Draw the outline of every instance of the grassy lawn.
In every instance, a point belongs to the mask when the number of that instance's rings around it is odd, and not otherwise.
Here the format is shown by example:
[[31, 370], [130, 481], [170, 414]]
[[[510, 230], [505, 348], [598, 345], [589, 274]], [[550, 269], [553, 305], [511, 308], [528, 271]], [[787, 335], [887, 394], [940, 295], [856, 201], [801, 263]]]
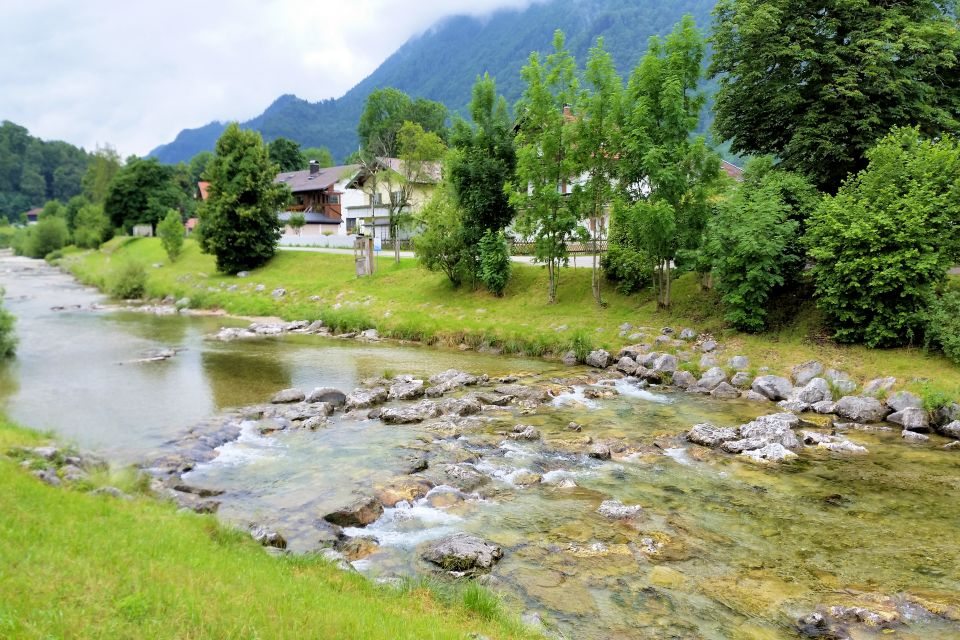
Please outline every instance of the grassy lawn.
[[[84, 281], [102, 287], [119, 264], [134, 258], [149, 266], [148, 295], [189, 297], [193, 307], [219, 307], [233, 314], [322, 320], [339, 329], [376, 328], [384, 335], [450, 345], [495, 346], [505, 351], [538, 355], [568, 350], [575, 336], [590, 345], [615, 350], [629, 341], [618, 336], [621, 323], [647, 328], [649, 338], [663, 326], [690, 327], [713, 334], [721, 343], [723, 360], [735, 354], [748, 355], [755, 366], [767, 366], [777, 373], [787, 373], [792, 366], [813, 359], [846, 371], [861, 382], [883, 375], [897, 376], [901, 387], [924, 393], [938, 392], [960, 399], [960, 368], [942, 357], [914, 348], [882, 350], [836, 345], [826, 339], [815, 309], [808, 304], [786, 313], [780, 329], [757, 335], [741, 334], [726, 328], [715, 294], [701, 291], [690, 274], [674, 283], [674, 307], [669, 313], [657, 311], [650, 293], [623, 297], [608, 285], [605, 294], [608, 306], [602, 309], [592, 301], [589, 269], [564, 269], [561, 274], [558, 305], [546, 304], [546, 271], [541, 267], [516, 264], [505, 296], [498, 299], [482, 291], [453, 288], [442, 274], [426, 272], [411, 258], [394, 265], [390, 256], [381, 256], [375, 276], [356, 279], [351, 255], [282, 251], [266, 266], [243, 278], [217, 275], [212, 257], [201, 254], [193, 241], [187, 241], [182, 257], [170, 266], [158, 240], [117, 238], [98, 252], [72, 254], [63, 263]], [[275, 300], [270, 292], [279, 286], [287, 290], [287, 296]], [[262, 292], [253, 291], [256, 284], [265, 285]]]
[[[0, 638], [357, 638], [466, 639], [474, 632], [493, 638], [530, 638], [517, 622], [506, 616], [490, 593], [471, 587], [439, 597], [434, 590], [412, 587], [403, 591], [377, 586], [358, 575], [344, 573], [315, 558], [271, 557], [245, 534], [219, 526], [213, 517], [176, 513], [174, 507], [144, 496], [128, 501], [45, 485], [20, 468], [15, 460], [0, 456]], [[0, 454], [14, 445], [39, 445], [43, 438], [0, 419]]]

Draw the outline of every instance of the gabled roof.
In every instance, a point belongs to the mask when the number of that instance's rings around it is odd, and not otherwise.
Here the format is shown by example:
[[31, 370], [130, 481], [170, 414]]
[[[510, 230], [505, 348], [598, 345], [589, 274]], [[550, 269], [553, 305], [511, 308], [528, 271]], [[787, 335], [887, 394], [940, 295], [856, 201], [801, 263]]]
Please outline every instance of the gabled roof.
[[346, 165], [319, 169], [316, 173], [311, 173], [310, 169], [300, 171], [284, 172], [277, 175], [274, 182], [288, 185], [292, 193], [297, 193], [322, 190], [328, 189], [343, 177], [358, 170], [360, 165]]
[[[442, 163], [438, 161], [428, 161], [424, 163], [422, 175], [414, 176], [414, 182], [422, 184], [436, 184], [440, 182], [442, 178]], [[376, 157], [376, 164], [379, 169], [387, 169], [399, 174], [403, 175], [405, 171], [404, 161], [398, 158], [382, 157]], [[353, 182], [349, 186], [353, 186], [358, 183], [362, 184], [366, 172], [361, 171]]]
[[28, 219], [32, 218], [34, 219], [38, 218], [39, 214], [43, 212], [43, 208], [33, 208], [26, 212], [25, 215]]
[[206, 181], [201, 181], [197, 183], [201, 200], [205, 201], [208, 199], [210, 182]]
[[737, 181], [743, 181], [743, 169], [725, 160], [722, 160], [721, 169], [729, 177]]

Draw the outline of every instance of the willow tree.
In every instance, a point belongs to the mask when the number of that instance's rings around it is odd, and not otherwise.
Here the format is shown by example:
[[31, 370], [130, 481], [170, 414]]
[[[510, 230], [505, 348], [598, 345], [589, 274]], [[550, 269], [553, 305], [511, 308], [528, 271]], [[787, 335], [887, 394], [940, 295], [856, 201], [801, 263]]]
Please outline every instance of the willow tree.
[[575, 154], [583, 180], [574, 190], [574, 197], [579, 209], [590, 222], [592, 242], [592, 289], [595, 301], [602, 305], [601, 282], [598, 262], [602, 248], [598, 241], [602, 239], [605, 229], [604, 217], [613, 198], [620, 142], [620, 116], [623, 86], [610, 54], [606, 51], [601, 37], [589, 53], [584, 76], [586, 89], [581, 96], [577, 120]]
[[703, 136], [693, 136], [706, 98], [697, 88], [701, 79], [705, 43], [691, 16], [685, 16], [665, 39], [651, 38], [647, 53], [632, 73], [626, 92], [620, 159], [618, 163], [618, 219], [630, 230], [617, 235], [647, 259], [652, 270], [658, 308], [670, 307], [672, 270], [680, 252], [695, 250], [701, 245], [709, 213], [708, 197], [719, 174], [720, 159], [709, 148]]
[[516, 176], [511, 201], [518, 210], [517, 229], [523, 234], [534, 239], [534, 259], [546, 265], [549, 277], [548, 298], [551, 305], [557, 301], [557, 288], [560, 268], [568, 262], [567, 242], [577, 235], [579, 219], [564, 190], [577, 177], [577, 164], [571, 148], [576, 138], [574, 123], [567, 109], [574, 103], [577, 93], [576, 64], [566, 48], [563, 34], [558, 30], [554, 36], [554, 51], [542, 61], [538, 52], [532, 53], [521, 74], [526, 86], [518, 107], [519, 129], [515, 139], [517, 154]]

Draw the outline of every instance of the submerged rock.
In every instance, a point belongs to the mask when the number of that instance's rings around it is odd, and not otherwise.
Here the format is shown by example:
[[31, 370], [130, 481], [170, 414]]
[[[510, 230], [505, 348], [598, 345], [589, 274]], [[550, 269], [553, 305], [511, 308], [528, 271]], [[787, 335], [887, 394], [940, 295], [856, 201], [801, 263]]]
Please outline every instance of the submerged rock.
[[631, 519], [642, 515], [643, 511], [642, 507], [638, 505], [624, 505], [620, 500], [605, 500], [600, 505], [597, 510], [600, 515], [612, 519]]
[[306, 396], [305, 400], [310, 403], [324, 402], [334, 406], [343, 406], [346, 401], [346, 394], [339, 390], [331, 387], [316, 387]]
[[289, 388], [277, 392], [271, 399], [271, 403], [276, 404], [280, 404], [295, 403], [304, 401], [306, 396], [302, 390], [294, 388]]
[[372, 523], [383, 514], [383, 505], [374, 497], [361, 497], [350, 504], [325, 515], [322, 519], [342, 527], [362, 527]]
[[478, 537], [463, 533], [458, 533], [427, 545], [422, 553], [422, 557], [429, 562], [439, 566], [445, 570], [458, 572], [480, 570], [489, 570], [502, 558], [503, 552], [500, 546], [482, 539]]
[[780, 462], [797, 457], [797, 455], [777, 442], [771, 442], [760, 448], [744, 451], [740, 454], [755, 461], [772, 462]]

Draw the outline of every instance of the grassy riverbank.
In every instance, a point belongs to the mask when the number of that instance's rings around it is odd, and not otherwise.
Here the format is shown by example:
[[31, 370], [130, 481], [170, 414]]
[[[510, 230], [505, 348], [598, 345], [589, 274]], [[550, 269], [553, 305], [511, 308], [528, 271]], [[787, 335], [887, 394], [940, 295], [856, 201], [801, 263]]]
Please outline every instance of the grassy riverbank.
[[[826, 339], [815, 309], [809, 304], [782, 311], [780, 328], [760, 335], [741, 334], [726, 328], [716, 295], [699, 290], [693, 276], [683, 276], [673, 285], [674, 307], [670, 313], [658, 312], [649, 293], [623, 297], [608, 287], [604, 295], [609, 305], [602, 309], [592, 301], [589, 269], [566, 269], [561, 274], [559, 305], [546, 304], [546, 272], [541, 267], [513, 264], [513, 277], [502, 299], [483, 292], [452, 288], [444, 276], [420, 269], [412, 258], [395, 265], [389, 256], [380, 257], [375, 276], [356, 279], [351, 255], [282, 251], [266, 266], [243, 278], [217, 275], [212, 257], [201, 254], [194, 242], [188, 241], [181, 259], [170, 265], [157, 239], [117, 238], [100, 251], [69, 255], [63, 264], [85, 282], [104, 288], [114, 270], [126, 261], [137, 260], [148, 265], [148, 296], [190, 297], [192, 307], [216, 307], [238, 315], [309, 319], [320, 318], [341, 331], [376, 327], [382, 335], [449, 345], [486, 346], [534, 356], [565, 351], [575, 343], [614, 350], [630, 341], [619, 336], [621, 323], [648, 328], [648, 337], [664, 326], [690, 327], [713, 334], [723, 345], [722, 360], [739, 353], [750, 357], [752, 363], [785, 374], [792, 366], [813, 359], [846, 371], [861, 382], [884, 374], [897, 377], [902, 387], [931, 396], [937, 393], [960, 399], [960, 368], [942, 357], [914, 349], [875, 350], [835, 345]], [[288, 294], [275, 299], [270, 292], [282, 286]]]
[[41, 435], [19, 428], [0, 418], [0, 637], [7, 638], [405, 638], [465, 639], [475, 632], [494, 638], [529, 637], [516, 621], [503, 614], [497, 602], [485, 591], [473, 587], [440, 597], [435, 590], [414, 587], [405, 591], [380, 587], [357, 575], [344, 573], [321, 561], [303, 557], [272, 557], [243, 533], [220, 526], [213, 517], [177, 513], [173, 506], [145, 496], [128, 501], [45, 485], [3, 454], [14, 446], [35, 446], [45, 442]]

